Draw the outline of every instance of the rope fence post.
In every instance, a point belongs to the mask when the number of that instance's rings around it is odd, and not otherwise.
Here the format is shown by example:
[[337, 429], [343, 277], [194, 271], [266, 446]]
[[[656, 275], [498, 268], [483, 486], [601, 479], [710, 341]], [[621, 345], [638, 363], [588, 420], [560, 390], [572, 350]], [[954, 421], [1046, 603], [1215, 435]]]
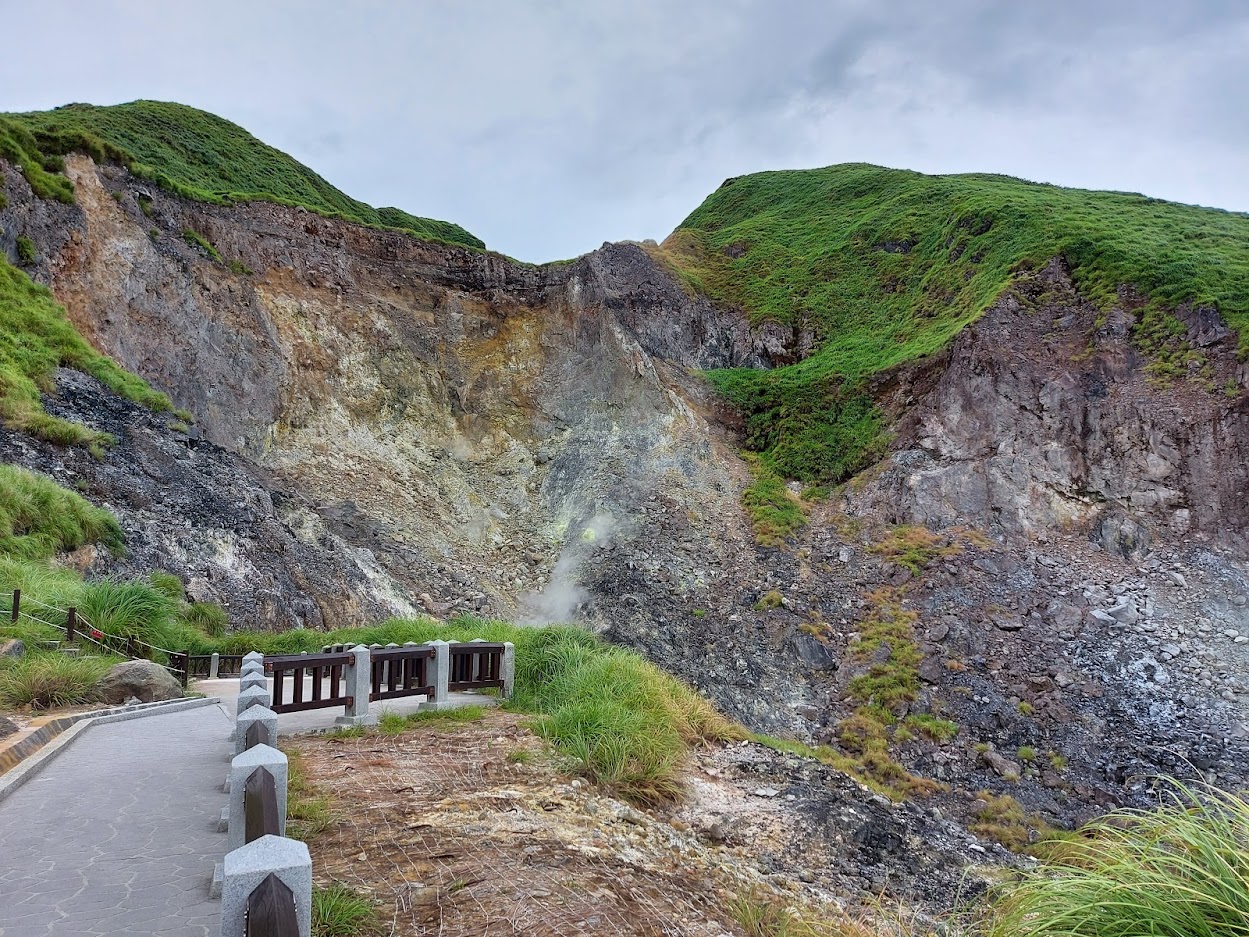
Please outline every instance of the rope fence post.
[[16, 588], [12, 592], [11, 622], [16, 622], [19, 620], [20, 612], [21, 590]]
[[75, 606], [70, 606], [67, 611], [66, 628], [67, 643], [73, 643], [75, 639], [75, 635], [77, 623], [77, 612]]

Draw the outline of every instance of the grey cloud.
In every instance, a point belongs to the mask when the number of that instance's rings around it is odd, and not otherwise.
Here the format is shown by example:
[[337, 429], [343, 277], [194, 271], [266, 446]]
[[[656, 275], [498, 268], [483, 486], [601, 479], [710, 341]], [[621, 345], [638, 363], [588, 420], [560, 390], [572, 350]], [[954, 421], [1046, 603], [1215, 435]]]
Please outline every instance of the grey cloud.
[[[725, 177], [753, 171], [863, 160], [934, 172], [996, 171], [1073, 185], [1138, 190], [1169, 198], [1249, 209], [1243, 147], [1249, 140], [1249, 7], [1240, 0], [1178, 3], [1155, 0], [1062, 0], [1030, 5], [987, 0], [786, 0], [637, 0], [628, 4], [566, 0], [419, 0], [409, 3], [223, 0], [212, 6], [118, 0], [89, 5], [52, 0], [6, 13], [6, 26], [33, 41], [8, 47], [0, 68], [0, 109], [31, 109], [77, 100], [111, 103], [141, 97], [179, 100], [220, 113], [307, 163], [355, 197], [460, 222], [501, 251], [533, 261], [570, 256], [617, 237], [662, 237]], [[67, 26], [44, 49], [38, 38], [58, 7]]]

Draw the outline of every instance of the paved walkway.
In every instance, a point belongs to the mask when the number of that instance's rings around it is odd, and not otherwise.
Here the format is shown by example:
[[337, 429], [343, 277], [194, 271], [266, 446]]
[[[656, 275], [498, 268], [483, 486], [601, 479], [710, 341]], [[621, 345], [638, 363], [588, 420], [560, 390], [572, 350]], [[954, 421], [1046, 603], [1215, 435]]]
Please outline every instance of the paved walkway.
[[220, 903], [208, 897], [214, 864], [225, 855], [225, 834], [216, 832], [216, 824], [227, 798], [220, 788], [226, 774], [230, 720], [220, 705], [91, 727], [31, 780], [0, 803], [0, 937], [119, 937], [123, 935], [217, 937]]

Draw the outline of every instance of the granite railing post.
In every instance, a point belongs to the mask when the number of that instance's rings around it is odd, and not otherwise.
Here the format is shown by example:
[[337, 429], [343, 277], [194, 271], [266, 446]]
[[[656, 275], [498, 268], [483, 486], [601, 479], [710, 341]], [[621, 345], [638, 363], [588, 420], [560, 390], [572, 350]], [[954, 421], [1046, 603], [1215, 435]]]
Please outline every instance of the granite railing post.
[[359, 645], [348, 651], [353, 659], [344, 668], [345, 693], [352, 697], [352, 703], [345, 707], [345, 713], [334, 721], [336, 725], [345, 726], [374, 725], [377, 720], [377, 716], [371, 716], [369, 710], [369, 698], [371, 690], [371, 652], [369, 647]]
[[219, 670], [220, 656], [218, 652], [213, 652], [210, 657], [209, 672], [208, 679], [217, 679], [219, 675]]
[[248, 749], [233, 759], [230, 768], [230, 783], [229, 814], [227, 830], [227, 852], [245, 845], [245, 789], [247, 780], [259, 768], [266, 768], [274, 779], [280, 835], [285, 833], [288, 777], [288, 760], [285, 754], [270, 746], [262, 744]]
[[503, 682], [503, 686], [501, 690], [501, 697], [507, 699], [512, 697], [515, 687], [515, 648], [513, 642], [505, 642], [504, 647], [500, 677]]
[[427, 699], [419, 708], [424, 709], [441, 710], [450, 708], [448, 685], [449, 681], [450, 663], [449, 644], [445, 641], [436, 639], [429, 642], [430, 646], [434, 648], [435, 655], [430, 661], [430, 670], [428, 674], [429, 683], [434, 689], [433, 699]]
[[267, 707], [261, 706], [251, 706], [240, 713], [236, 720], [234, 739], [236, 756], [246, 750], [246, 734], [248, 726], [253, 722], [260, 722], [264, 724], [268, 732], [268, 738], [276, 740], [278, 737], [277, 714]]
[[252, 670], [240, 676], [239, 681], [239, 688], [240, 694], [250, 688], [257, 687], [268, 690], [268, 680], [263, 672]]
[[223, 879], [221, 913], [221, 937], [245, 937], [247, 906], [252, 893], [272, 874], [292, 892], [300, 937], [311, 937], [312, 859], [305, 843], [287, 838], [267, 835], [226, 854], [223, 865]]

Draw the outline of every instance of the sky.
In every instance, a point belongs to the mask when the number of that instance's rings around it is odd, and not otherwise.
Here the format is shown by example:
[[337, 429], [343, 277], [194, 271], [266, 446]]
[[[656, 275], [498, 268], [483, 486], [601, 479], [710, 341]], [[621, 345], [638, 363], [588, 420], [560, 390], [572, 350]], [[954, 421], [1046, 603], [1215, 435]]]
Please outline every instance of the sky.
[[41, 109], [71, 102], [109, 104], [142, 98], [179, 101], [217, 113], [297, 158], [353, 197], [459, 223], [501, 252], [534, 262], [577, 256], [609, 240], [663, 238], [727, 177], [758, 171], [865, 162], [935, 173], [996, 172], [1070, 186], [1114, 189], [1249, 212], [1249, 0], [940, 0], [298, 0], [40, 0], [0, 0], [0, 19], [9, 37], [0, 60], [0, 112]]

